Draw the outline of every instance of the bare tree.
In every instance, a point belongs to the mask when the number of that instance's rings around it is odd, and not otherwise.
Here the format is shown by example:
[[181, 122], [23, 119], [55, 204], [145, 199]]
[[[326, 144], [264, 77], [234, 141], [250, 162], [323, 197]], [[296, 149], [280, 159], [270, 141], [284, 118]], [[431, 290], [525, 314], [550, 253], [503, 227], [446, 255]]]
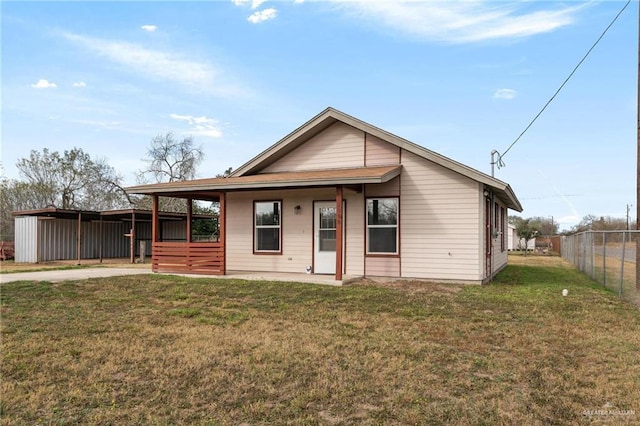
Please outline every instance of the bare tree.
[[[29, 201], [22, 201], [29, 204], [33, 208], [55, 207], [65, 209], [86, 209], [97, 210], [117, 208], [129, 205], [131, 201], [121, 185], [123, 180], [104, 159], [94, 160], [80, 148], [74, 148], [61, 154], [57, 151], [51, 152], [46, 148], [41, 152], [32, 149], [28, 158], [22, 158], [15, 164], [22, 179], [20, 186], [21, 196]], [[17, 189], [16, 183], [12, 188]]]
[[609, 216], [603, 216], [587, 215], [576, 225], [572, 227], [570, 232], [573, 233], [588, 231], [598, 231], [621, 230], [626, 230], [628, 225], [627, 223], [627, 219], [623, 218], [616, 218]]
[[28, 158], [22, 158], [16, 164], [22, 180], [9, 179], [4, 175], [0, 177], [0, 237], [4, 240], [12, 240], [14, 236], [14, 219], [12, 215], [14, 211], [37, 209], [51, 207], [66, 209], [100, 210], [125, 207], [131, 205], [132, 201], [121, 186], [121, 179], [111, 167], [103, 159], [93, 160], [79, 148], [74, 148], [61, 154], [57, 152], [51, 152], [46, 148], [41, 152], [32, 150]]
[[197, 168], [204, 158], [204, 154], [202, 146], [196, 146], [193, 137], [185, 137], [180, 141], [175, 139], [173, 132], [168, 132], [163, 135], [159, 135], [152, 139], [150, 146], [147, 151], [147, 157], [144, 161], [147, 163], [147, 167], [138, 173], [139, 179], [142, 182], [154, 181], [155, 183], [181, 181], [195, 179]]

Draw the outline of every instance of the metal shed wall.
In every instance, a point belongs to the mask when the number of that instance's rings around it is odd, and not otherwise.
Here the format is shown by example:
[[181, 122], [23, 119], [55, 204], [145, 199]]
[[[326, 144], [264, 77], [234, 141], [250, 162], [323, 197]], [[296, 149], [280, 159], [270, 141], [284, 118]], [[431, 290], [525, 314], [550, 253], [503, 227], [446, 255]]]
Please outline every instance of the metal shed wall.
[[15, 227], [15, 262], [26, 263], [35, 263], [38, 261], [37, 256], [37, 236], [38, 218], [34, 216], [21, 216], [14, 219]]
[[[40, 220], [39, 249], [39, 260], [44, 261], [77, 259], [77, 231], [78, 225], [76, 220], [62, 219], [54, 219], [50, 220]], [[110, 258], [127, 257], [129, 253], [129, 240], [124, 234], [130, 231], [124, 222], [110, 222], [104, 221], [103, 225], [102, 258]], [[81, 222], [81, 259], [100, 258], [100, 221]]]
[[186, 221], [168, 221], [162, 223], [161, 238], [164, 241], [186, 241]]
[[[74, 219], [46, 218], [31, 216], [16, 216], [15, 221], [15, 256], [16, 262], [33, 263], [60, 260], [73, 260], [78, 258], [77, 246], [78, 221]], [[81, 222], [81, 259], [97, 259], [101, 257], [100, 247], [102, 242], [102, 258], [126, 258], [130, 256], [130, 239], [124, 235], [129, 233], [131, 228], [131, 221], [122, 221], [118, 220], [102, 222], [102, 239], [100, 220]], [[161, 237], [167, 241], [186, 241], [186, 225], [185, 220], [179, 221], [163, 221], [161, 225]], [[151, 222], [136, 221], [135, 244], [135, 256], [139, 256], [140, 240], [146, 240], [146, 256], [152, 256], [151, 231]]]

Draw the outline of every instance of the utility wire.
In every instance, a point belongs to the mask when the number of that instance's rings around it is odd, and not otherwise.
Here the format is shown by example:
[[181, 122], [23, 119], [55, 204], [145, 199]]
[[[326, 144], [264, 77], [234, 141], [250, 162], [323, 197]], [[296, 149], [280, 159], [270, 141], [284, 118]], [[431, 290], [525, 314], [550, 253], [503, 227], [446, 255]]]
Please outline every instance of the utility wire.
[[502, 160], [502, 159], [529, 129], [545, 110], [567, 83], [604, 36], [617, 20], [631, 2], [631, 0], [628, 0], [595, 42], [571, 72], [561, 85], [538, 113], [522, 132], [506, 150], [503, 154], [499, 155], [498, 168]]

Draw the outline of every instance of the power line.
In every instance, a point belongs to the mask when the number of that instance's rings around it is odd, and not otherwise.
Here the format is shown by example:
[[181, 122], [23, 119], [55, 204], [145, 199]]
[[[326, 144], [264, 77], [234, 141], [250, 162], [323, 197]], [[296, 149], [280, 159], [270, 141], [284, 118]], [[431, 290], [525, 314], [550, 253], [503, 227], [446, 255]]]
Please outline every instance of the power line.
[[545, 110], [567, 83], [604, 36], [617, 20], [631, 2], [631, 0], [628, 0], [626, 3], [609, 24], [604, 30], [595, 42], [578, 63], [561, 85], [533, 119], [513, 142], [505, 151], [503, 154], [499, 154], [499, 160], [497, 164], [500, 169], [502, 160], [502, 159], [529, 129]]

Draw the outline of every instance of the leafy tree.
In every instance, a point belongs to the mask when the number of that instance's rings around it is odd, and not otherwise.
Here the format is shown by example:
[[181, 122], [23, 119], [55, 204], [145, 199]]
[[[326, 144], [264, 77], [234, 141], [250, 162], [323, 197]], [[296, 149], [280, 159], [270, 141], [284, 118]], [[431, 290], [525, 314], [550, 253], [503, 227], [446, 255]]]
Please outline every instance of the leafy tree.
[[193, 213], [195, 214], [210, 215], [210, 218], [201, 218], [197, 217], [192, 219], [192, 236], [195, 237], [194, 241], [198, 238], [208, 237], [206, 238], [209, 239], [214, 238], [219, 236], [219, 212], [218, 203], [213, 203], [209, 206], [196, 202], [193, 207]]
[[538, 231], [538, 235], [549, 236], [556, 235], [558, 232], [558, 228], [559, 228], [558, 224], [553, 221], [553, 218], [547, 217], [531, 217], [530, 221]]
[[74, 148], [61, 154], [56, 151], [52, 152], [45, 148], [40, 152], [32, 149], [28, 158], [22, 158], [15, 164], [23, 181], [8, 184], [7, 188], [13, 191], [12, 195], [15, 199], [17, 204], [29, 208], [39, 208], [54, 207], [64, 209], [74, 209], [97, 210], [119, 208], [129, 205], [131, 201], [122, 187], [122, 179], [104, 159], [98, 159], [94, 160], [80, 148]]
[[225, 178], [230, 176], [232, 172], [232, 167], [228, 167], [222, 174], [216, 174], [215, 178]]
[[524, 241], [524, 245], [525, 255], [526, 256], [529, 241], [531, 241], [538, 233], [537, 224], [530, 219], [524, 219], [518, 217], [514, 222], [516, 234], [519, 240], [520, 241]]
[[204, 158], [204, 154], [202, 146], [196, 146], [193, 137], [189, 136], [184, 138], [180, 141], [176, 140], [172, 132], [167, 132], [166, 134], [157, 136], [152, 139], [150, 146], [147, 150], [147, 158], [143, 160], [147, 163], [147, 167], [139, 172], [138, 176], [141, 182], [148, 182], [150, 176], [155, 183], [181, 181], [193, 179], [196, 177], [197, 168]]

